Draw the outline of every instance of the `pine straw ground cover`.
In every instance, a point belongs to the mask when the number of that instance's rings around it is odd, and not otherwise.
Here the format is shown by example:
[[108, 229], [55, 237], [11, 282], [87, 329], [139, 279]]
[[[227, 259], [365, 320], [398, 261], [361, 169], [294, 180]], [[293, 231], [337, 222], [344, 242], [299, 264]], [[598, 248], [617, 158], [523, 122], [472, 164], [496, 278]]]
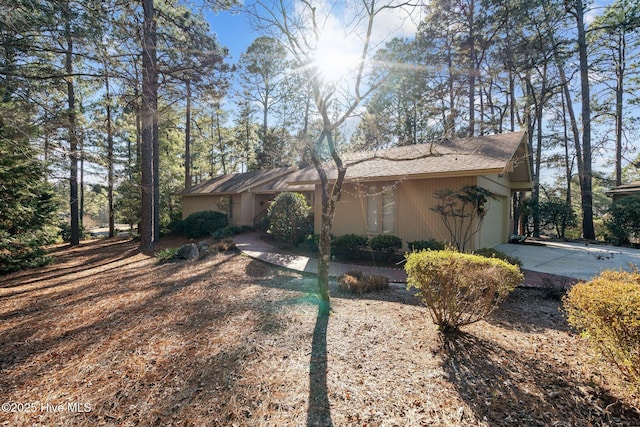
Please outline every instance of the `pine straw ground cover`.
[[612, 371], [596, 368], [584, 343], [567, 326], [556, 299], [549, 299], [536, 289], [517, 289], [490, 319], [465, 328], [463, 333], [452, 339], [441, 339], [419, 300], [399, 286], [358, 297], [341, 294], [335, 286], [332, 316], [317, 318], [313, 279], [275, 269], [236, 253], [223, 253], [197, 261], [158, 264], [154, 256], [138, 253], [134, 241], [104, 240], [56, 250], [57, 264], [0, 277], [0, 402], [14, 404], [2, 407], [0, 425], [19, 426], [150, 426], [290, 426], [313, 425], [358, 426], [526, 426], [640, 425], [639, 401]]

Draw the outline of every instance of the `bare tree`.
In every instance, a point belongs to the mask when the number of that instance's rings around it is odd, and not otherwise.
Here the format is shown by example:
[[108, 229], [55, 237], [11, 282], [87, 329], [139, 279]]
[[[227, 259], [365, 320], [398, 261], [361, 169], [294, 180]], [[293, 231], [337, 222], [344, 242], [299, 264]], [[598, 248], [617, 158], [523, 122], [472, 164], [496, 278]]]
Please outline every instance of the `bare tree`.
[[[388, 2], [380, 5], [374, 0], [358, 0], [348, 4], [338, 3], [321, 6], [307, 0], [292, 2], [284, 0], [260, 0], [255, 2], [252, 12], [259, 27], [280, 39], [292, 57], [295, 70], [305, 76], [312, 91], [316, 108], [322, 124], [311, 150], [311, 158], [320, 180], [322, 212], [319, 248], [318, 289], [322, 302], [319, 308], [319, 313], [326, 314], [330, 311], [330, 299], [328, 283], [330, 256], [330, 238], [336, 203], [339, 199], [347, 168], [335, 143], [334, 136], [339, 128], [356, 113], [357, 108], [384, 80], [388, 72], [383, 65], [377, 64], [375, 73], [372, 58], [381, 42], [374, 37], [375, 22], [383, 13], [408, 7], [408, 2]], [[349, 65], [349, 69], [338, 79], [324, 72], [332, 59], [323, 52], [329, 37], [336, 37], [335, 31], [341, 32], [342, 40], [358, 41], [358, 53], [349, 59], [341, 58], [342, 64], [329, 64], [336, 67]], [[339, 11], [341, 16], [351, 13], [337, 28], [333, 25], [335, 17], [334, 13]], [[329, 165], [337, 170], [336, 178], [329, 181], [328, 171]], [[331, 161], [323, 162], [322, 152], [328, 153]], [[336, 105], [340, 110], [335, 114]]]

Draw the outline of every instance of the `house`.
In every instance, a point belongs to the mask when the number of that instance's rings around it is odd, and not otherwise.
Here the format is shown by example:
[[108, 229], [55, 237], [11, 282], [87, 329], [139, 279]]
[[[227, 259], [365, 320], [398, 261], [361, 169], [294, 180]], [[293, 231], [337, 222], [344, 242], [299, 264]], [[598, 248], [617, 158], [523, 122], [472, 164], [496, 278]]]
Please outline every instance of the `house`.
[[[280, 192], [289, 190], [288, 186], [287, 177], [298, 169], [294, 167], [288, 167], [242, 173], [235, 173], [218, 176], [194, 186], [179, 193], [182, 197], [182, 218], [184, 219], [194, 212], [209, 210], [226, 213], [230, 224], [241, 226], [245, 225], [254, 226], [260, 222], [266, 215], [270, 201]], [[300, 186], [297, 191], [306, 193], [311, 201], [314, 186]]]
[[613, 201], [621, 199], [625, 197], [633, 197], [640, 198], [640, 181], [635, 181], [630, 183], [621, 185], [614, 188], [610, 190], [605, 193], [607, 196], [612, 197]]
[[[489, 199], [488, 210], [479, 232], [471, 243], [471, 248], [490, 247], [507, 241], [512, 228], [511, 197], [515, 191], [529, 191], [533, 186], [526, 132], [515, 132], [427, 144], [406, 146], [368, 152], [346, 153], [343, 157], [347, 170], [340, 199], [337, 203], [332, 234], [339, 235], [352, 233], [363, 235], [393, 234], [401, 237], [405, 244], [410, 241], [434, 239], [441, 241], [451, 241], [450, 236], [439, 214], [430, 209], [436, 204], [435, 193], [439, 190], [458, 190], [465, 186], [480, 186], [492, 192], [496, 197]], [[314, 166], [300, 170], [288, 168], [224, 175], [198, 185], [181, 193], [183, 202], [183, 218], [196, 211], [215, 210], [228, 213], [231, 223], [237, 225], [255, 225], [266, 213], [269, 203], [281, 191], [299, 191], [307, 196], [314, 209], [315, 231], [319, 234], [321, 217], [321, 199], [319, 178]], [[328, 163], [326, 168], [329, 181], [337, 179], [337, 172], [332, 163]]]
[[[434, 194], [439, 190], [458, 190], [465, 186], [479, 186], [491, 191], [496, 197], [489, 199], [488, 210], [479, 232], [471, 243], [471, 248], [492, 247], [508, 241], [513, 222], [511, 214], [511, 199], [514, 191], [529, 191], [533, 186], [526, 132], [515, 132], [427, 144], [406, 146], [383, 150], [345, 154], [342, 159], [347, 166], [344, 185], [336, 208], [332, 233], [338, 235], [351, 233], [370, 236], [381, 234], [393, 234], [401, 237], [405, 244], [410, 241], [434, 239], [441, 241], [451, 241], [451, 237], [438, 213], [430, 209], [437, 203]], [[290, 186], [294, 188], [298, 185], [315, 185], [315, 230], [319, 233], [321, 217], [319, 177], [313, 167], [290, 175]], [[338, 178], [335, 166], [327, 165], [327, 174], [330, 181]]]

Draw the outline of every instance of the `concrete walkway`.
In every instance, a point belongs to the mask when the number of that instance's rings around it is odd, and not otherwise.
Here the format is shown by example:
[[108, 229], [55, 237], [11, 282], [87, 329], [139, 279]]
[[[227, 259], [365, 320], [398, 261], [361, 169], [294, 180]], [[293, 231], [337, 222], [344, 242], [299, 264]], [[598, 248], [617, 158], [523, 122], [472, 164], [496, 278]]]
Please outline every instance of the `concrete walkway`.
[[581, 243], [555, 242], [526, 242], [522, 244], [499, 244], [496, 249], [518, 258], [523, 262], [522, 269], [576, 278], [582, 280], [589, 280], [605, 269], [622, 270], [630, 270], [630, 265], [640, 266], [640, 250], [603, 245], [597, 245]]
[[[582, 280], [589, 280], [605, 269], [630, 270], [630, 265], [640, 266], [640, 250], [602, 245], [596, 245], [576, 243], [546, 242], [529, 242], [522, 244], [501, 244], [495, 248], [520, 259], [523, 263], [522, 270], [564, 276]], [[236, 244], [243, 253], [253, 258], [295, 271], [317, 275], [318, 259], [291, 254], [272, 246], [261, 239], [259, 233], [244, 233], [235, 237]], [[387, 268], [330, 262], [330, 276], [336, 278], [350, 270], [359, 270], [366, 274], [377, 274], [386, 276], [394, 283], [406, 283], [406, 273], [404, 268]]]
[[[317, 274], [318, 260], [314, 258], [288, 253], [273, 246], [262, 240], [259, 233], [253, 232], [251, 233], [244, 233], [234, 237], [238, 249], [248, 256], [271, 264], [295, 271], [312, 274]], [[376, 274], [385, 276], [389, 278], [391, 282], [400, 283], [406, 283], [406, 274], [403, 268], [390, 268], [361, 265], [345, 264], [331, 261], [329, 275], [336, 278], [348, 271], [353, 270], [359, 270], [367, 275]]]

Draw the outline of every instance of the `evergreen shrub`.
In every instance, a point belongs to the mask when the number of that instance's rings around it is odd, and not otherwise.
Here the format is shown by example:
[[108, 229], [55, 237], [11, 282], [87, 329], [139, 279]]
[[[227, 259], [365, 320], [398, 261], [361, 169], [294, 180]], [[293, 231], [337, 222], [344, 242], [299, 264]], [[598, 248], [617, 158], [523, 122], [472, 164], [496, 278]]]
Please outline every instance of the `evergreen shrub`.
[[445, 244], [434, 239], [427, 240], [420, 240], [408, 242], [408, 247], [410, 251], [434, 250], [441, 250], [445, 249]]
[[311, 231], [310, 213], [311, 209], [305, 197], [301, 193], [283, 192], [276, 197], [269, 207], [267, 216], [269, 223], [269, 232], [278, 240], [295, 245], [302, 243], [306, 237]]
[[227, 215], [221, 212], [209, 211], [194, 212], [186, 218], [183, 223], [185, 235], [190, 238], [196, 238], [209, 236], [216, 231], [228, 225]]
[[331, 241], [331, 251], [336, 256], [346, 260], [355, 260], [361, 258], [361, 250], [367, 246], [368, 242], [368, 237], [354, 234], [346, 234], [339, 236], [332, 236]]
[[592, 348], [606, 360], [616, 366], [636, 387], [640, 389], [640, 275], [639, 271], [627, 272], [606, 270], [589, 282], [576, 284], [563, 300], [569, 323], [576, 328], [589, 343]]
[[154, 256], [158, 259], [158, 263], [161, 264], [167, 263], [177, 258], [178, 257], [178, 253], [180, 248], [165, 248], [155, 253]]
[[216, 240], [227, 238], [243, 233], [243, 228], [238, 226], [232, 225], [228, 225], [215, 231], [211, 235], [211, 237]]
[[374, 250], [388, 253], [392, 253], [398, 250], [402, 247], [402, 239], [397, 236], [389, 234], [381, 234], [383, 235], [378, 235], [370, 239], [369, 246]]
[[493, 248], [481, 248], [474, 251], [473, 254], [489, 258], [495, 258], [500, 259], [509, 263], [517, 266], [522, 267], [522, 262], [519, 258], [510, 256], [503, 252]]
[[405, 267], [408, 278], [408, 288], [416, 288], [420, 290], [419, 294], [427, 307], [435, 324], [445, 333], [456, 330], [460, 327], [481, 320], [490, 314], [524, 278], [519, 267], [496, 258], [488, 258], [476, 255], [462, 253], [450, 249], [441, 251], [424, 251], [407, 254]]
[[628, 244], [633, 237], [640, 238], [640, 199], [633, 197], [627, 197], [614, 201], [611, 205], [608, 211], [608, 219], [606, 223], [607, 230], [611, 233], [611, 240], [617, 245]]

